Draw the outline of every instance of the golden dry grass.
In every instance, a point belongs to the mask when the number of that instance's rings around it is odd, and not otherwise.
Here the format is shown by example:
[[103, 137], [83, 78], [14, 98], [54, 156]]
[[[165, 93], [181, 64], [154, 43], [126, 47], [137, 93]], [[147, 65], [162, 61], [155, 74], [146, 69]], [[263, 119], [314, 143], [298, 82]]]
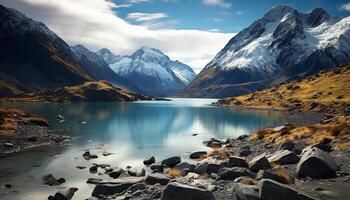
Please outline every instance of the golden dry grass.
[[292, 173], [287, 169], [282, 166], [278, 165], [273, 165], [273, 169], [276, 173], [279, 178], [279, 180], [281, 183], [288, 184], [293, 184], [295, 183], [295, 179]]
[[16, 109], [6, 109], [0, 108], [0, 135], [7, 136], [12, 135], [18, 121], [25, 121], [29, 123], [38, 125], [43, 126], [48, 126], [48, 121], [44, 118], [40, 116], [29, 114], [22, 110]]
[[[331, 113], [337, 113], [344, 110], [344, 107], [350, 104], [350, 64], [348, 64], [322, 71], [320, 73], [289, 83], [282, 84], [277, 86], [250, 94], [234, 97], [225, 98], [221, 101], [221, 105], [241, 105], [249, 107], [282, 109], [287, 108], [297, 108], [301, 110], [310, 110], [309, 102], [315, 102], [320, 105], [315, 108], [311, 111], [325, 111]], [[291, 89], [296, 88], [298, 89]]]
[[184, 173], [181, 169], [177, 168], [173, 168], [171, 169], [166, 173], [168, 176], [173, 178], [182, 176]]
[[209, 157], [214, 156], [218, 159], [226, 160], [229, 159], [230, 154], [224, 149], [222, 148], [213, 148], [208, 152], [206, 157]]
[[303, 126], [295, 127], [290, 128], [287, 133], [273, 132], [272, 128], [268, 128], [258, 131], [254, 133], [250, 136], [250, 140], [260, 140], [266, 144], [273, 144], [277, 146], [285, 141], [295, 141], [305, 139], [305, 144], [316, 144], [322, 142], [330, 143], [334, 144], [334, 148], [337, 150], [346, 150], [350, 149], [350, 117], [342, 117], [337, 120], [333, 122], [325, 124], [320, 124], [320, 123], [307, 126]]

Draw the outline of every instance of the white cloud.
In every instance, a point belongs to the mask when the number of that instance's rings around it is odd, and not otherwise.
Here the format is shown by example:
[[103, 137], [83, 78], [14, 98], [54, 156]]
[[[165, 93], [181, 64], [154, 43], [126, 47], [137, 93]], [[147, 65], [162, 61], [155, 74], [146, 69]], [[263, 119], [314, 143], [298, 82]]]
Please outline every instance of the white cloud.
[[224, 0], [202, 0], [203, 4], [207, 5], [208, 6], [216, 6], [227, 9], [231, 8], [232, 4], [227, 2]]
[[133, 25], [114, 14], [116, 13], [112, 10], [115, 5], [111, 1], [105, 0], [86, 0], [82, 1], [70, 0], [61, 0], [57, 1], [47, 0], [0, 0], [1, 4], [17, 9], [32, 18], [43, 22], [71, 45], [80, 43], [93, 50], [97, 50], [104, 47], [108, 48], [118, 54], [129, 54], [142, 46], [148, 46], [160, 49], [172, 58], [182, 61], [197, 69], [203, 68], [228, 41], [235, 34], [229, 33], [223, 33], [195, 30], [162, 29], [154, 30], [142, 25]]
[[341, 5], [340, 9], [343, 10], [350, 11], [350, 2], [346, 3], [342, 5]]
[[210, 32], [220, 32], [220, 30], [218, 29], [209, 29]]
[[165, 13], [141, 13], [137, 12], [139, 13], [129, 13], [127, 16], [128, 19], [132, 19], [139, 22], [148, 21], [156, 20], [159, 19], [168, 18], [168, 15]]

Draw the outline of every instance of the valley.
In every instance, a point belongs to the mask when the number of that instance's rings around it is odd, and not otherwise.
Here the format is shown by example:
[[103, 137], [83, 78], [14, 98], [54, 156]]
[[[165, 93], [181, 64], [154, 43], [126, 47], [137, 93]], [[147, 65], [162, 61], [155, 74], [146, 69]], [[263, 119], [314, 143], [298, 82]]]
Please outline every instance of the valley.
[[[173, 200], [340, 200], [350, 199], [350, 47], [350, 18], [348, 13], [343, 16], [331, 16], [335, 13], [345, 13], [350, 5], [345, 4], [335, 10], [330, 6], [321, 8], [274, 4], [269, 10], [249, 6], [249, 10], [257, 10], [259, 14], [243, 11], [227, 12], [237, 7], [225, 0], [190, 2], [191, 6], [200, 3], [204, 11], [186, 13], [186, 8], [181, 9], [185, 17], [195, 19], [196, 23], [209, 25], [211, 20], [218, 27], [226, 18], [232, 21], [243, 20], [246, 27], [234, 34], [224, 33], [221, 29], [211, 28], [207, 31], [192, 29], [177, 29], [167, 25], [182, 23], [166, 13], [123, 12], [149, 3], [150, 7], [168, 3], [178, 6], [185, 3], [178, 1], [130, 1], [120, 5], [113, 1], [56, 1], [47, 5], [41, 1], [0, 0], [0, 199], [26, 200], [31, 199], [67, 200], [148, 199]], [[218, 9], [219, 18], [208, 11], [201, 21], [191, 14], [203, 14], [208, 7]], [[219, 52], [213, 41], [224, 45]], [[78, 36], [76, 26], [85, 30]], [[221, 39], [228, 34], [232, 38], [228, 41]], [[53, 14], [53, 19], [39, 16]], [[77, 21], [76, 17], [82, 13], [84, 18]], [[67, 20], [60, 19], [69, 12]]]

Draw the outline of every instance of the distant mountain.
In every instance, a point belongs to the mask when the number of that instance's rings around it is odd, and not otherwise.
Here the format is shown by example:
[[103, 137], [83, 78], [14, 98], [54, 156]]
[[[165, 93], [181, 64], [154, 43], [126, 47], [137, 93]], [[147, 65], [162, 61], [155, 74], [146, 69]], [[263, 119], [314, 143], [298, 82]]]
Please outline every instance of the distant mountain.
[[92, 81], [92, 78], [88, 76], [75, 60], [74, 55], [71, 51], [70, 47], [60, 38], [53, 32], [46, 27], [43, 23], [32, 20], [16, 10], [6, 8], [0, 5], [0, 93], [0, 97], [20, 93], [23, 91], [31, 91], [55, 88], [60, 86], [69, 85], [75, 85], [87, 81]]
[[106, 48], [103, 48], [96, 52], [96, 53], [101, 56], [108, 65], [115, 63], [122, 57], [118, 55], [116, 55], [110, 51], [110, 50]]
[[90, 77], [97, 81], [101, 80], [105, 80], [111, 83], [115, 86], [119, 87], [124, 88], [137, 93], [141, 92], [136, 86], [120, 76], [113, 71], [104, 60], [101, 56], [96, 53], [89, 50], [82, 45], [78, 44], [80, 45], [73, 46], [71, 47], [76, 59], [81, 67], [83, 68]]
[[175, 93], [182, 89], [195, 78], [195, 73], [190, 67], [178, 61], [173, 61], [167, 56], [159, 50], [153, 48], [143, 47], [129, 56], [124, 56], [109, 66], [118, 74], [134, 84], [143, 91], [144, 94], [154, 96], [167, 96]]
[[179, 95], [184, 96], [207, 97], [222, 97], [242, 94], [252, 92], [260, 88], [264, 88], [273, 85], [301, 76], [309, 75], [325, 68], [350, 61], [350, 17], [342, 18], [332, 17], [325, 11], [319, 8], [315, 9], [310, 13], [305, 14], [287, 6], [276, 6], [269, 11], [264, 17], [256, 21], [250, 26], [237, 34], [230, 41], [200, 73], [193, 82], [184, 89]]

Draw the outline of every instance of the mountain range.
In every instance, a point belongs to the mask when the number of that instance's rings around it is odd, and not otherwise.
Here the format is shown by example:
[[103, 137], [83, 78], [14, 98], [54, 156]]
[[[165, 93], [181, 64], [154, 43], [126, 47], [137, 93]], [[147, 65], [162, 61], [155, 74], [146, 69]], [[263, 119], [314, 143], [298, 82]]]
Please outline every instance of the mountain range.
[[[142, 47], [129, 56], [123, 56], [117, 57], [116, 62], [110, 64], [111, 69], [119, 75], [137, 86], [144, 94], [154, 96], [167, 96], [175, 93], [181, 90], [193, 80], [196, 75], [192, 68], [178, 61], [174, 61], [158, 49], [146, 47]], [[101, 49], [98, 54], [102, 55], [106, 62], [116, 57], [108, 51]]]
[[248, 93], [300, 77], [314, 73], [322, 69], [350, 61], [350, 17], [343, 18], [330, 16], [327, 12], [322, 9], [318, 8], [309, 13], [301, 13], [290, 7], [281, 5], [273, 8], [260, 19], [234, 36], [222, 50], [208, 63], [191, 84], [178, 94], [179, 96], [196, 97], [221, 97], [237, 95]]
[[[27, 92], [31, 92], [45, 90], [51, 90], [59, 87], [77, 85], [85, 82], [105, 80], [114, 85], [134, 92], [158, 96], [166, 96], [182, 89], [195, 78], [195, 74], [191, 68], [184, 64], [178, 61], [173, 61], [159, 50], [144, 47], [136, 51], [132, 56], [121, 56], [113, 54], [110, 50], [103, 48], [95, 53], [82, 45], [76, 45], [71, 47], [62, 39], [52, 31], [43, 23], [36, 21], [13, 9], [0, 6], [0, 97], [11, 96]], [[130, 61], [128, 64], [124, 61]]]

